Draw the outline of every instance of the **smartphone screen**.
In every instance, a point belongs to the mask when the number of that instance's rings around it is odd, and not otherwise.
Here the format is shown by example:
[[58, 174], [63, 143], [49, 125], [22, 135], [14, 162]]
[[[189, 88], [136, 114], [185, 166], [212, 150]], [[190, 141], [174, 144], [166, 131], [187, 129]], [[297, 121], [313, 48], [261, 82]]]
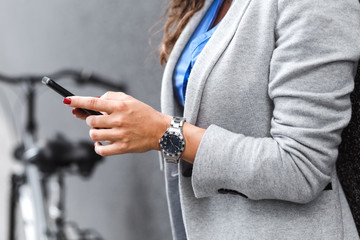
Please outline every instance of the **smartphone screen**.
[[[74, 94], [73, 94], [69, 91], [60, 85], [50, 78], [45, 76], [45, 77], [42, 78], [42, 83], [46, 85], [65, 98], [70, 96], [74, 96]], [[95, 111], [87, 109], [80, 109], [82, 110], [88, 114], [93, 115], [102, 115], [102, 113]]]

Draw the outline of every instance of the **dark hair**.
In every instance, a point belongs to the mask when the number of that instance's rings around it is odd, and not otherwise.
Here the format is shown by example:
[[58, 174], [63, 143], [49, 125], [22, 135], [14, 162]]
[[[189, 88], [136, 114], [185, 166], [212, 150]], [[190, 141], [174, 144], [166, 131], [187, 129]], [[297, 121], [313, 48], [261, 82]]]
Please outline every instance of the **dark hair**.
[[171, 0], [170, 4], [165, 13], [166, 21], [163, 39], [161, 44], [160, 55], [160, 61], [161, 65], [166, 63], [171, 52], [177, 40], [192, 16], [204, 6], [205, 0]]

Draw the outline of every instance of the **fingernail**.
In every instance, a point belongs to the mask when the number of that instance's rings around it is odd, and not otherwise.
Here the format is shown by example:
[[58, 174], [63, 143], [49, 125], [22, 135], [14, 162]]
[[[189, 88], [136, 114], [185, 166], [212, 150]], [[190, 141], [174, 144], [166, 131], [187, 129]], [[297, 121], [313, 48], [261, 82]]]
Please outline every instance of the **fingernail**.
[[72, 109], [72, 114], [76, 115], [75, 114], [75, 109]]
[[101, 96], [97, 96], [97, 98], [101, 98]]
[[71, 103], [71, 99], [69, 98], [65, 98], [63, 101], [64, 104], [70, 104]]

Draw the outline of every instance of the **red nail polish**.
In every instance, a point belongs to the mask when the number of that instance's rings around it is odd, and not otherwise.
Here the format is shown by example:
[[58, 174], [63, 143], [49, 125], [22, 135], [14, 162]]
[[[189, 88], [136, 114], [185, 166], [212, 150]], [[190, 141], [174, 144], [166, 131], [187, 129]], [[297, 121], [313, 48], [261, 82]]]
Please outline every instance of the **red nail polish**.
[[69, 98], [65, 98], [63, 101], [64, 104], [70, 104], [71, 103], [71, 99]]
[[72, 114], [76, 115], [75, 114], [75, 109], [72, 109]]
[[101, 98], [101, 96], [97, 96], [97, 98]]

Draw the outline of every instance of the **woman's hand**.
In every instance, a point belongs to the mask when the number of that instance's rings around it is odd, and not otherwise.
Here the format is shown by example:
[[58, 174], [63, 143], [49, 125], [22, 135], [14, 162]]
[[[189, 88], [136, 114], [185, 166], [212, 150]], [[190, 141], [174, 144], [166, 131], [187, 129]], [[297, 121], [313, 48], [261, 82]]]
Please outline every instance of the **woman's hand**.
[[[91, 128], [89, 133], [91, 138], [95, 141], [95, 150], [99, 155], [106, 156], [125, 153], [136, 153], [145, 152], [151, 150], [159, 150], [159, 140], [169, 126], [171, 121], [171, 117], [158, 112], [148, 105], [126, 94], [119, 92], [108, 92], [99, 98], [87, 97], [81, 97], [75, 96], [66, 98], [64, 101], [68, 106], [75, 107], [73, 114], [80, 119], [84, 119]], [[101, 112], [105, 115], [88, 115], [83, 113], [79, 108], [83, 108]], [[98, 141], [105, 141], [109, 145], [103, 145]]]

